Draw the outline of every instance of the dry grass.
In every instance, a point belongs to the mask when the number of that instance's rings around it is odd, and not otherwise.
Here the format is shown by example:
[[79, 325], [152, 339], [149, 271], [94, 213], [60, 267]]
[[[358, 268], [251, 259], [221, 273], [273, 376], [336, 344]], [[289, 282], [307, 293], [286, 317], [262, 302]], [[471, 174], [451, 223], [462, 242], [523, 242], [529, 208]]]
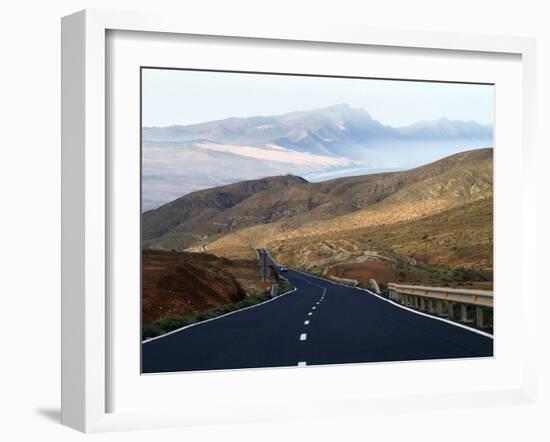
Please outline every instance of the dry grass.
[[[369, 263], [380, 263], [385, 270], [379, 277], [384, 278], [396, 277], [398, 281], [441, 281], [445, 283], [455, 278], [457, 284], [476, 280], [481, 284], [487, 284], [493, 265], [492, 149], [462, 153], [411, 171], [395, 173], [346, 178], [323, 183], [300, 183], [286, 187], [284, 191], [270, 189], [254, 194], [216, 217], [216, 222], [221, 221], [232, 227], [215, 235], [203, 236], [186, 250], [196, 252], [206, 251], [219, 256], [234, 259], [254, 259], [253, 249], [261, 247], [270, 249], [277, 260], [289, 265], [320, 273], [331, 271], [338, 273], [369, 272], [376, 267]], [[165, 248], [174, 243], [179, 247], [188, 240], [178, 242], [179, 233], [190, 239], [191, 232], [177, 230], [162, 237], [158, 245]]]

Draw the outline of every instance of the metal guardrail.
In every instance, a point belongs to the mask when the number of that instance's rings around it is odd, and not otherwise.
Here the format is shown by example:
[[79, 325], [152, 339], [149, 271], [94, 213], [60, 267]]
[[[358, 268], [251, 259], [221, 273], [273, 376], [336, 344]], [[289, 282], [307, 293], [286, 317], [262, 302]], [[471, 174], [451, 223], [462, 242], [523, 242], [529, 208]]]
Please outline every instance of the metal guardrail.
[[[493, 291], [482, 290], [450, 288], [444, 287], [434, 287], [398, 284], [394, 283], [388, 283], [388, 294], [389, 298], [406, 306], [438, 315], [448, 317], [451, 319], [459, 319], [463, 322], [475, 322], [476, 326], [481, 327], [492, 327]], [[471, 317], [471, 310], [475, 310], [475, 319]], [[456, 311], [458, 306], [459, 312]]]
[[484, 290], [461, 289], [442, 287], [435, 287], [408, 285], [389, 283], [388, 288], [394, 290], [399, 293], [445, 300], [489, 307], [493, 307], [493, 292]]
[[356, 280], [344, 278], [342, 278], [334, 276], [329, 276], [330, 279], [336, 282], [343, 284], [349, 285], [355, 287], [358, 285], [358, 281]]
[[381, 291], [379, 286], [376, 280], [374, 279], [370, 279], [369, 282], [371, 289], [377, 294], [381, 294]]

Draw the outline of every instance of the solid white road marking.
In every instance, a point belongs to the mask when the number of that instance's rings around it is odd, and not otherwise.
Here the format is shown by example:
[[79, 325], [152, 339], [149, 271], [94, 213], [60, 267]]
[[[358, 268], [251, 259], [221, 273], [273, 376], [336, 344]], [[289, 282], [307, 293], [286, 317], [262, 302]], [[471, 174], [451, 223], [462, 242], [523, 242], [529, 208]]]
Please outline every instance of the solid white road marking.
[[235, 314], [264, 305], [271, 302], [282, 299], [285, 295], [286, 296], [299, 290], [295, 288], [287, 292], [274, 298], [269, 299], [260, 303], [240, 309], [232, 311], [222, 315], [208, 319], [203, 321], [190, 324], [158, 336], [141, 341], [143, 345], [144, 344], [154, 341], [179, 332], [192, 327], [198, 326]]
[[304, 325], [309, 325], [310, 321], [308, 320], [307, 319], [304, 323]]
[[[297, 272], [309, 277], [319, 279], [324, 281], [333, 285], [343, 286], [352, 289], [358, 290], [369, 293], [371, 295], [394, 306], [394, 307], [403, 309], [422, 316], [449, 324], [489, 338], [494, 340], [494, 336], [486, 332], [481, 331], [459, 323], [457, 323], [448, 319], [442, 318], [418, 311], [396, 303], [382, 296], [370, 291], [370, 290], [358, 287], [352, 287], [323, 278], [293, 269], [293, 271]], [[317, 286], [316, 284], [313, 284], [306, 280], [309, 284]]]
[[298, 362], [298, 366], [305, 367], [303, 366], [307, 366], [307, 363], [304, 361], [300, 361], [302, 362]]
[[307, 335], [306, 333], [302, 333], [300, 336], [300, 341], [305, 341], [307, 339]]

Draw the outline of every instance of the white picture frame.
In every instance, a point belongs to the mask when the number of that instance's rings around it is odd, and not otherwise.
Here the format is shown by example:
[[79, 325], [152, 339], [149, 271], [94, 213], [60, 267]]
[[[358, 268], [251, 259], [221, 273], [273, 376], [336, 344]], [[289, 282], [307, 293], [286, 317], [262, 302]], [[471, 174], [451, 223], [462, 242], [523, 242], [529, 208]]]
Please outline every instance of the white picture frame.
[[364, 414], [374, 410], [392, 410], [449, 408], [533, 402], [535, 394], [535, 321], [526, 315], [519, 318], [525, 342], [522, 383], [497, 389], [410, 396], [363, 398], [328, 397], [314, 412], [291, 408], [279, 412], [251, 413], [242, 418], [201, 414], [200, 410], [192, 416], [176, 409], [127, 412], [108, 412], [108, 394], [112, 386], [107, 375], [111, 355], [106, 337], [110, 314], [108, 299], [108, 255], [110, 207], [106, 123], [108, 117], [106, 69], [107, 58], [106, 35], [108, 31], [128, 31], [276, 40], [289, 42], [336, 43], [342, 45], [366, 45], [384, 48], [434, 49], [444, 51], [466, 51], [479, 54], [488, 53], [512, 54], [521, 57], [522, 90], [521, 129], [521, 154], [524, 185], [521, 195], [521, 267], [522, 295], [518, 301], [518, 310], [528, 312], [529, 305], [537, 304], [535, 278], [530, 278], [526, 258], [535, 255], [534, 225], [536, 221], [534, 185], [535, 127], [535, 41], [527, 38], [349, 28], [344, 26], [308, 26], [300, 29], [278, 24], [268, 27], [251, 23], [214, 23], [187, 17], [167, 17], [87, 9], [62, 19], [62, 342], [62, 424], [87, 432], [206, 424], [216, 422], [247, 421], [307, 416], [323, 416], [338, 408], [338, 414]]

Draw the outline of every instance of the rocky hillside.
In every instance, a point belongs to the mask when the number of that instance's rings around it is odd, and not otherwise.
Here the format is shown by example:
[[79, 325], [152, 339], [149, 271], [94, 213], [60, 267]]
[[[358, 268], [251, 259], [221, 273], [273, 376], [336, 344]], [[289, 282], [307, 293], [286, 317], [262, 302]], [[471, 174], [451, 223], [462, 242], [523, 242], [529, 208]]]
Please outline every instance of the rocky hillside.
[[[409, 171], [342, 178], [314, 184], [295, 176], [272, 177], [196, 192], [143, 215], [144, 244], [155, 249], [201, 251], [232, 258], [251, 257], [252, 248], [263, 247], [270, 249], [277, 259], [290, 265], [321, 273], [343, 274], [348, 271], [347, 265], [353, 265], [354, 271], [363, 271], [366, 263], [386, 264], [383, 274], [395, 277], [398, 266], [433, 266], [449, 268], [467, 268], [483, 272], [492, 272], [492, 190], [493, 184], [492, 149], [481, 149], [460, 153]], [[396, 278], [411, 282], [409, 275]]]
[[257, 261], [253, 260], [234, 260], [203, 253], [179, 253], [145, 250], [143, 254], [142, 277], [142, 320], [145, 325], [161, 318], [191, 314], [212, 308], [238, 302], [251, 295], [260, 293], [272, 284], [274, 280], [263, 282], [259, 280]]
[[[201, 244], [213, 236], [223, 234], [235, 229], [262, 222], [262, 216], [254, 211], [244, 210], [239, 214], [239, 207], [247, 207], [246, 201], [258, 194], [272, 193], [285, 193], [288, 188], [305, 183], [302, 178], [289, 175], [241, 182], [221, 187], [194, 192], [171, 202], [157, 209], [145, 212], [142, 217], [142, 238], [145, 246], [154, 246], [158, 248], [182, 250], [190, 246]], [[276, 216], [272, 207], [271, 216]]]
[[182, 250], [188, 247], [211, 243], [215, 239], [228, 233], [238, 231], [250, 226], [269, 224], [280, 221], [281, 225], [294, 228], [323, 220], [333, 221], [336, 217], [360, 212], [386, 200], [386, 205], [418, 203], [432, 204], [436, 201], [453, 205], [466, 203], [492, 194], [492, 149], [481, 149], [454, 155], [433, 163], [408, 171], [341, 178], [317, 183], [310, 183], [299, 177], [290, 175], [252, 180], [195, 192], [173, 201], [155, 210], [143, 213], [143, 239], [146, 245], [158, 248]]

